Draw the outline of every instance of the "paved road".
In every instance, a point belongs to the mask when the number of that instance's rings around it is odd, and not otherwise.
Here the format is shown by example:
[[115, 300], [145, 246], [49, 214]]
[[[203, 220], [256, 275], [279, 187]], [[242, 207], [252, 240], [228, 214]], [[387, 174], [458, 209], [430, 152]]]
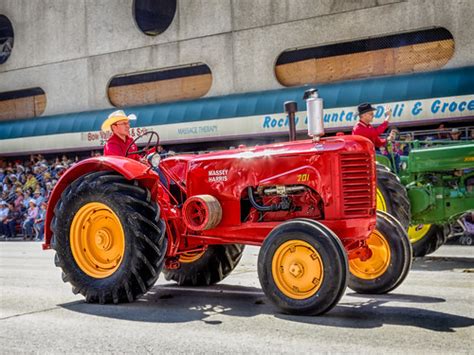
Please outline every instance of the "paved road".
[[474, 247], [444, 246], [432, 257], [416, 260], [406, 281], [391, 294], [378, 296], [354, 294], [349, 288], [338, 305], [326, 315], [317, 317], [298, 317], [281, 314], [264, 296], [259, 286], [255, 263], [258, 253], [258, 248], [248, 247], [240, 265], [223, 283], [214, 287], [190, 290], [177, 287], [160, 279], [150, 292], [133, 304], [103, 306], [86, 304], [80, 296], [72, 295], [69, 285], [61, 282], [60, 270], [53, 266], [54, 251], [41, 251], [39, 242], [0, 242], [0, 353], [166, 353], [305, 353], [336, 352], [359, 353], [431, 353], [450, 354], [474, 353]]

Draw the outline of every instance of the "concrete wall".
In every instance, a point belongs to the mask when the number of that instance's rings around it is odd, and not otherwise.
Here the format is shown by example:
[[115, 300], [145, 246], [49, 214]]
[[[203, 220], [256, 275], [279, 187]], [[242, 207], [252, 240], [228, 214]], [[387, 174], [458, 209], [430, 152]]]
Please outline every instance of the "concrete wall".
[[474, 65], [474, 23], [472, 19], [474, 8], [472, 1], [416, 0], [401, 1], [379, 0], [343, 1], [338, 0], [179, 0], [176, 15], [169, 28], [162, 34], [154, 37], [145, 35], [138, 29], [132, 14], [133, 0], [1, 0], [0, 13], [8, 17], [14, 26], [15, 37], [13, 51], [7, 62], [0, 66], [0, 92], [40, 86], [48, 96], [45, 115], [107, 108], [111, 107], [106, 94], [108, 81], [115, 75], [203, 62], [211, 68], [214, 80], [207, 96], [280, 88], [274, 73], [274, 63], [281, 52], [290, 48], [319, 45], [440, 26], [448, 29], [454, 36], [456, 48], [454, 56], [446, 67]]

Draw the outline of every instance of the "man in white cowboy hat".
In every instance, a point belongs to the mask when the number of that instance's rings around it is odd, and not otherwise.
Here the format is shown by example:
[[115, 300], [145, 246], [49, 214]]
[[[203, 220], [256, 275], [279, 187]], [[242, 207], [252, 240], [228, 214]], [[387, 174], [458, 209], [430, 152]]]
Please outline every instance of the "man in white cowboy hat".
[[[104, 147], [104, 155], [122, 156], [125, 157], [128, 146], [129, 147], [133, 140], [129, 135], [130, 124], [129, 120], [136, 120], [136, 116], [132, 114], [128, 116], [121, 110], [117, 110], [109, 115], [107, 119], [103, 123], [101, 128], [103, 132], [112, 131], [112, 135], [108, 140]], [[137, 151], [137, 147], [134, 143], [129, 149], [129, 153]], [[137, 154], [133, 154], [127, 157], [137, 160], [141, 159]]]

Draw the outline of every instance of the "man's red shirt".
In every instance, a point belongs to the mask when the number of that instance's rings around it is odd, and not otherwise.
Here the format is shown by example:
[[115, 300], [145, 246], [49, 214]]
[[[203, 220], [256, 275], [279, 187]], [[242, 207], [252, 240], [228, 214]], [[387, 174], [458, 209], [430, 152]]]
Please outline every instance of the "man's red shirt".
[[[125, 157], [126, 152], [128, 147], [129, 147], [133, 140], [131, 137], [127, 137], [126, 141], [123, 141], [121, 138], [114, 134], [108, 139], [108, 140], [104, 147], [104, 156], [120, 156]], [[140, 156], [136, 154], [128, 155], [129, 158], [136, 160], [140, 160]], [[134, 143], [129, 149], [129, 153], [137, 151], [137, 147]]]
[[359, 120], [359, 121], [354, 127], [352, 133], [354, 135], [359, 135], [367, 138], [372, 141], [376, 148], [386, 145], [386, 140], [379, 137], [379, 135], [385, 131], [388, 126], [388, 122], [385, 121], [380, 125], [376, 128], [369, 124], [365, 124], [365, 123]]

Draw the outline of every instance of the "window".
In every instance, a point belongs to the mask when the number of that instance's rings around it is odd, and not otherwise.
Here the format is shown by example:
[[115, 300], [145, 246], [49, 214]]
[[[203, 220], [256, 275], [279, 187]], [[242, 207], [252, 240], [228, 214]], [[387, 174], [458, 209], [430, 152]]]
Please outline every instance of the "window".
[[13, 47], [14, 39], [13, 27], [9, 19], [5, 15], [0, 15], [0, 64], [5, 63], [11, 53]]
[[44, 112], [46, 104], [46, 96], [44, 92], [40, 87], [20, 90], [0, 93], [0, 120], [16, 119], [21, 118], [29, 118], [39, 116]]
[[170, 25], [176, 13], [176, 0], [135, 0], [133, 6], [133, 11], [136, 23], [143, 33], [151, 36], [155, 36], [165, 31]]
[[454, 54], [454, 39], [450, 32], [444, 28], [434, 28], [426, 30], [373, 38], [309, 48], [289, 50], [284, 52], [279, 56], [275, 68], [275, 73], [278, 81], [285, 86], [296, 86], [313, 83], [323, 83], [376, 76], [397, 74], [438, 69], [444, 66]]
[[209, 67], [201, 62], [183, 67], [153, 71], [152, 72], [138, 73], [117, 76], [112, 79], [108, 88], [108, 94], [110, 102], [117, 107], [124, 107], [134, 105], [142, 105], [156, 103], [198, 98], [205, 95], [210, 89], [212, 82], [212, 75]]

